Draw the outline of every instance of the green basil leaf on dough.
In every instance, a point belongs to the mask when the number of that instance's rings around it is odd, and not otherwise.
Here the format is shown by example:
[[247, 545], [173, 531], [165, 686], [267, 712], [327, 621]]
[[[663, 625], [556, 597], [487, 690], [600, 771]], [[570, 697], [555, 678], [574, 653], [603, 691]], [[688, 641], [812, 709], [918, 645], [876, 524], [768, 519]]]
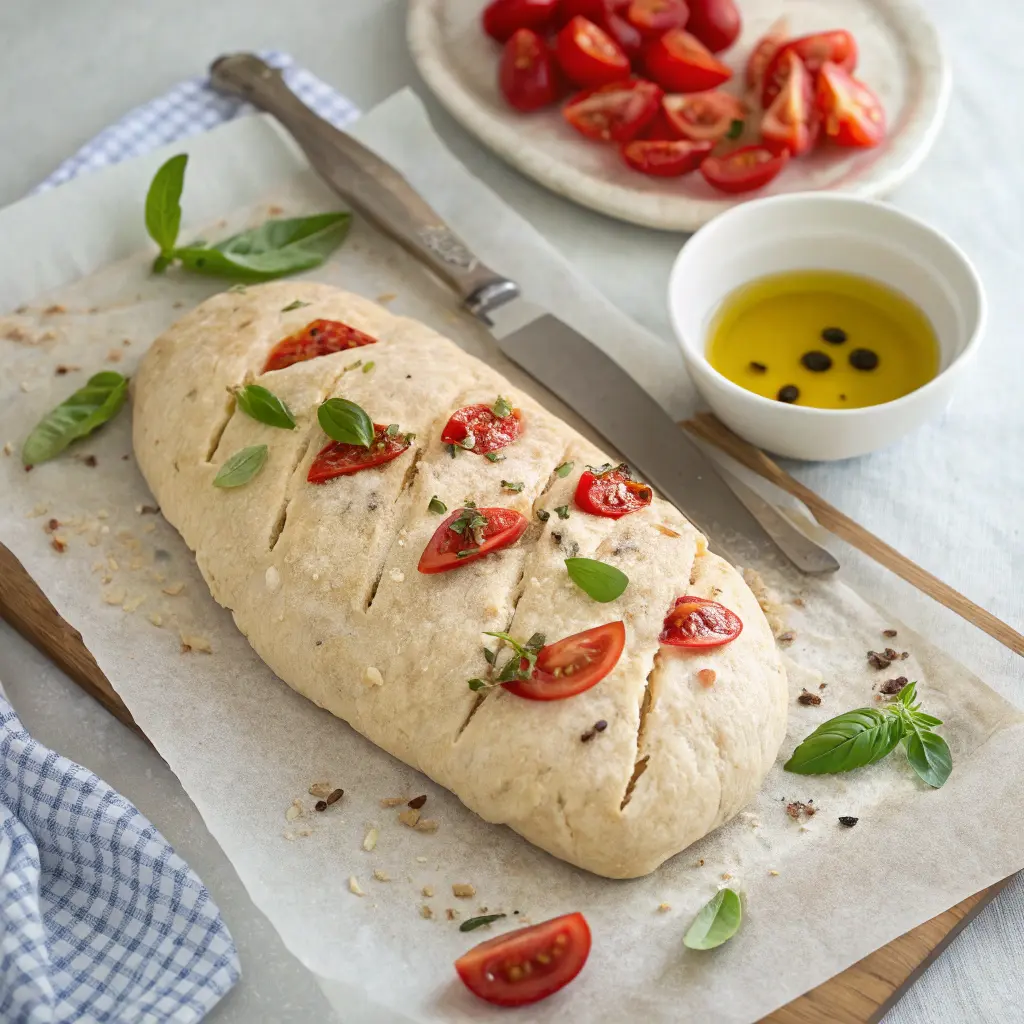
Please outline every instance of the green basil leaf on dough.
[[428, 510], [433, 513], [440, 515], [447, 512], [447, 505], [435, 495], [431, 497], [431, 498], [428, 504]]
[[233, 488], [243, 485], [248, 482], [261, 471], [268, 458], [269, 450], [266, 444], [245, 447], [227, 459], [217, 472], [213, 482], [215, 486], [223, 488]]
[[576, 585], [596, 601], [603, 603], [611, 602], [621, 596], [628, 584], [628, 577], [618, 568], [602, 561], [581, 557], [565, 558], [565, 566], [570, 577]]
[[568, 461], [559, 465], [555, 470], [556, 475], [560, 478], [565, 478], [570, 473], [571, 473], [574, 467], [574, 462]]
[[497, 452], [489, 452], [485, 453], [485, 456], [488, 460], [494, 463], [505, 461], [506, 456]]
[[512, 414], [513, 409], [509, 402], [499, 394], [492, 408], [494, 415], [499, 418], [505, 418]]
[[365, 374], [370, 373], [374, 369], [375, 365], [375, 361], [368, 361], [362, 368], [362, 372]]
[[294, 417], [287, 405], [276, 395], [260, 385], [250, 384], [237, 389], [234, 393], [239, 408], [251, 418], [268, 425], [285, 429], [294, 429], [296, 425]]
[[170, 158], [159, 168], [150, 185], [145, 202], [145, 222], [148, 233], [160, 248], [160, 254], [153, 263], [154, 272], [160, 272], [168, 266], [170, 253], [174, 246], [180, 229], [181, 213], [180, 199], [183, 188], [184, 176], [188, 158], [187, 154], [179, 154]]
[[920, 778], [931, 787], [940, 788], [948, 778], [952, 770], [952, 756], [946, 741], [940, 736], [926, 729], [912, 727], [905, 744], [908, 762]]
[[459, 925], [460, 932], [468, 932], [508, 916], [504, 913], [494, 913], [475, 917], [468, 919]]
[[361, 446], [365, 448], [370, 448], [374, 438], [374, 426], [367, 413], [357, 404], [342, 398], [331, 398], [322, 403], [318, 409], [318, 420], [322, 429], [332, 440]]
[[911, 716], [914, 723], [925, 729], [930, 729], [943, 724], [942, 720], [936, 717], [926, 713], [918, 711], [912, 711]]
[[281, 309], [281, 312], [288, 312], [311, 305], [310, 303], [299, 300], [295, 300], [290, 303]]
[[489, 684], [483, 680], [478, 678], [473, 678], [468, 681], [468, 686], [471, 691], [476, 692], [481, 690], [487, 688]]
[[550, 512], [544, 509], [538, 509], [536, 512], [537, 518], [542, 522], [547, 522], [550, 518]]
[[570, 513], [568, 505], [564, 505], [560, 506], [556, 506], [554, 510], [560, 519], [566, 520], [570, 517]]
[[25, 465], [35, 465], [54, 458], [75, 440], [87, 435], [114, 417], [123, 405], [127, 395], [128, 380], [115, 371], [104, 371], [91, 377], [85, 386], [76, 391], [43, 417], [25, 441], [22, 450], [22, 459]]
[[520, 481], [511, 481], [501, 480], [501, 486], [503, 489], [512, 493], [519, 493], [523, 491], [525, 486], [524, 482]]
[[850, 711], [826, 721], [801, 742], [784, 766], [785, 770], [800, 774], [826, 774], [843, 772], [875, 763], [889, 754], [903, 737], [906, 727], [901, 717], [871, 708]]
[[742, 906], [738, 894], [730, 888], [725, 888], [718, 891], [700, 911], [683, 938], [686, 947], [697, 950], [708, 950], [720, 946], [734, 936], [740, 927], [742, 916]]

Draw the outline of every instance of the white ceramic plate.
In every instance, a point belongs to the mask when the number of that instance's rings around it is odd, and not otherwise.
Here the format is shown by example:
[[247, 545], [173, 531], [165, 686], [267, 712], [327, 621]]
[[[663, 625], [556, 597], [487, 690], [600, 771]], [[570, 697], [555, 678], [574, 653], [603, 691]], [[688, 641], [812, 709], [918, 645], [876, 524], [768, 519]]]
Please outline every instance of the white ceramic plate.
[[[564, 122], [557, 108], [522, 116], [506, 106], [496, 87], [499, 46], [483, 33], [479, 19], [486, 0], [410, 0], [408, 34], [411, 53], [424, 79], [449, 111], [485, 144], [519, 170], [559, 194], [615, 218], [663, 230], [692, 231], [743, 198], [722, 197], [694, 173], [679, 179], [655, 179], [625, 167], [615, 147], [587, 142]], [[785, 14], [793, 35], [843, 27], [855, 35], [861, 51], [857, 74], [881, 97], [889, 123], [889, 136], [878, 149], [860, 152], [821, 150], [794, 162], [758, 196], [810, 190], [836, 190], [871, 198], [888, 194], [918, 167], [933, 145], [946, 110], [950, 88], [948, 67], [935, 30], [916, 0], [738, 0], [745, 24], [740, 39], [723, 57], [736, 71], [744, 68], [749, 51], [773, 21]], [[742, 73], [730, 85], [739, 90]]]

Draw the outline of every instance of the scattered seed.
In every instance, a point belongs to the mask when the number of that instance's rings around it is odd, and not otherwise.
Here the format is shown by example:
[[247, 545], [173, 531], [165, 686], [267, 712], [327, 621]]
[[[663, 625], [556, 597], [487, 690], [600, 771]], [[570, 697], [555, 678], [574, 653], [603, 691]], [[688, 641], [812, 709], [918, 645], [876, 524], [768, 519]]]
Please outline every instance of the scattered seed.
[[326, 811], [328, 805], [325, 800], [318, 800], [314, 805], [314, 810], [318, 812], [322, 812]]
[[355, 876], [349, 876], [348, 883], [349, 891], [355, 895], [362, 897], [365, 893], [360, 886]]
[[838, 820], [841, 825], [847, 828], [851, 828], [855, 826], [859, 820], [859, 818], [854, 816], [844, 816], [839, 816]]
[[332, 787], [330, 783], [326, 782], [316, 782], [311, 784], [308, 790], [309, 795], [313, 796], [320, 799], [326, 798], [332, 791]]
[[432, 898], [435, 894], [432, 886], [424, 885], [421, 890], [422, 895], [427, 898]]
[[391, 880], [389, 875], [384, 871], [380, 869], [374, 869], [373, 874], [374, 879], [381, 882], [387, 882]]
[[424, 904], [420, 907], [420, 917], [428, 920], [433, 918], [433, 911], [428, 905]]
[[423, 807], [427, 799], [427, 795], [420, 795], [408, 801], [408, 807], [418, 810]]
[[332, 791], [326, 798], [326, 804], [330, 806], [338, 802], [343, 797], [344, 793], [343, 789], [337, 788]]
[[418, 809], [410, 808], [399, 813], [398, 818], [399, 822], [411, 828], [415, 827], [420, 818], [420, 813]]
[[858, 370], [865, 371], [875, 370], [879, 363], [879, 356], [873, 351], [868, 349], [860, 348], [852, 351], [849, 356], [849, 364]]
[[663, 913], [667, 912], [671, 910], [671, 906], [667, 902], [663, 902], [658, 905], [658, 911]]
[[760, 373], [765, 373], [768, 369], [766, 365], [757, 361], [750, 361], [749, 368], [755, 372]]
[[381, 807], [388, 808], [398, 806], [407, 802], [405, 797], [400, 796], [398, 797], [381, 798], [380, 803]]
[[779, 644], [791, 644], [795, 639], [795, 633], [791, 631], [787, 631], [778, 635], [776, 639]]
[[774, 877], [779, 876], [779, 871], [774, 869], [769, 869], [769, 875]]
[[375, 848], [380, 833], [376, 827], [370, 827], [367, 832], [362, 843], [363, 851], [370, 852]]

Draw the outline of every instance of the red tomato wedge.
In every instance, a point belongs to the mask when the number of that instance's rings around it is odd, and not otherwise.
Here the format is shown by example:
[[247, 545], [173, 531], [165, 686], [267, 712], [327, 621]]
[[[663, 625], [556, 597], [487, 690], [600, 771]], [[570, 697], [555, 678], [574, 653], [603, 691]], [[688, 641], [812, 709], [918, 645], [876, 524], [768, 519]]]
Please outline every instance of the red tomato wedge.
[[742, 631], [743, 623], [735, 613], [717, 602], [695, 596], [683, 596], [676, 599], [675, 605], [666, 618], [659, 639], [662, 644], [681, 647], [702, 648], [721, 646], [734, 640]]
[[563, 72], [570, 81], [581, 87], [593, 87], [609, 83], [627, 77], [630, 71], [630, 62], [622, 48], [606, 31], [587, 19], [577, 15], [569, 21], [557, 35], [555, 47], [556, 57]]
[[667, 91], [679, 93], [700, 92], [715, 89], [731, 77], [732, 71], [711, 53], [704, 44], [683, 29], [673, 29], [651, 43], [645, 51], [645, 66], [651, 78]]
[[525, 28], [541, 32], [553, 26], [558, 15], [560, 0], [493, 0], [483, 11], [482, 20], [484, 31], [490, 36], [500, 42], [506, 42], [517, 30]]
[[608, 675], [618, 662], [625, 645], [625, 629], [623, 621], [615, 621], [570, 636], [541, 648], [534, 670], [529, 679], [505, 682], [501, 685], [510, 692], [522, 698], [538, 701], [551, 701], [565, 699], [590, 689]]
[[801, 37], [787, 43], [776, 51], [766, 68], [762, 90], [762, 106], [767, 110], [785, 82], [786, 72], [784, 57], [787, 52], [794, 52], [801, 60], [813, 77], [827, 61], [833, 63], [852, 73], [856, 66], [858, 53], [854, 37], [846, 30], [835, 30]]
[[[460, 408], [452, 415], [443, 429], [441, 439], [443, 443], [460, 445], [477, 454], [484, 455], [510, 445], [520, 436], [522, 429], [521, 412], [514, 408], [509, 415], [499, 417], [491, 406], [484, 404], [477, 404]], [[472, 434], [472, 445], [466, 444]]]
[[[515, 543], [527, 529], [528, 520], [516, 510], [498, 507], [486, 508], [460, 508], [448, 516], [435, 531], [419, 559], [418, 571], [425, 574], [435, 574], [448, 571], [475, 561], [494, 551]], [[486, 520], [474, 526], [473, 521]]]
[[331, 441], [320, 450], [310, 467], [306, 478], [309, 483], [320, 484], [339, 476], [352, 474], [393, 460], [409, 448], [411, 443], [406, 434], [397, 432], [388, 433], [389, 425], [374, 424], [374, 439], [369, 449], [360, 445]]
[[544, 40], [535, 31], [523, 28], [516, 31], [506, 43], [499, 64], [499, 87], [509, 105], [522, 112], [537, 110], [554, 102], [559, 94], [558, 73], [554, 59]]
[[627, 466], [623, 464], [616, 467], [587, 468], [580, 476], [575, 493], [575, 503], [582, 511], [595, 515], [616, 519], [637, 511], [651, 504], [653, 493], [650, 487], [630, 478]]
[[569, 124], [586, 137], [601, 141], [627, 142], [641, 132], [659, 113], [662, 90], [654, 83], [641, 79], [631, 79], [607, 85], [581, 93], [572, 98], [563, 110], [563, 115]]
[[707, 182], [716, 189], [731, 194], [742, 193], [763, 187], [771, 181], [782, 171], [789, 159], [788, 149], [777, 153], [764, 146], [754, 145], [744, 147], [722, 156], [709, 156], [701, 165], [700, 170]]
[[685, 0], [632, 0], [625, 9], [625, 19], [645, 37], [655, 37], [673, 28], [682, 28], [686, 25], [689, 14], [689, 9]]
[[688, 32], [696, 36], [713, 54], [726, 49], [735, 42], [741, 32], [741, 20], [739, 12], [733, 0], [688, 0], [690, 8], [690, 16], [686, 27]]
[[282, 369], [297, 363], [321, 356], [376, 343], [377, 339], [338, 321], [320, 319], [312, 321], [299, 331], [282, 340], [271, 350], [262, 372]]
[[775, 54], [789, 39], [789, 21], [784, 15], [775, 21], [751, 51], [746, 64], [745, 73], [746, 85], [753, 95], [757, 96], [759, 103], [764, 78], [767, 68]]
[[606, 32], [623, 50], [630, 61], [639, 58], [642, 48], [643, 38], [639, 30], [627, 21], [624, 15], [631, 0], [562, 0], [559, 17], [559, 23], [564, 25], [574, 17], [579, 16], [585, 18]]
[[655, 116], [639, 134], [639, 138], [647, 140], [655, 140], [662, 141], [679, 139], [680, 135], [671, 121], [666, 115], [663, 110], [659, 110]]
[[743, 121], [746, 113], [742, 103], [734, 97], [717, 90], [685, 95], [668, 95], [663, 98], [662, 108], [678, 135], [691, 140], [716, 142], [727, 134], [736, 120]]
[[617, 42], [631, 63], [638, 60], [642, 56], [644, 41], [644, 37], [636, 27], [618, 14], [612, 12], [607, 15], [601, 27]]
[[624, 146], [622, 152], [625, 162], [635, 170], [656, 177], [676, 177], [695, 171], [703, 160], [712, 151], [713, 143], [709, 141], [693, 141], [688, 139], [660, 140], [633, 140]]
[[586, 963], [591, 947], [591, 934], [583, 914], [573, 913], [489, 939], [472, 948], [454, 963], [461, 980], [476, 996], [494, 1005], [513, 1007], [534, 1003], [554, 993], [574, 979]]
[[823, 128], [826, 136], [838, 145], [868, 148], [878, 145], [885, 138], [886, 126], [884, 111], [878, 98], [868, 87], [837, 65], [827, 62], [821, 68], [818, 78], [816, 103], [823, 120]]
[[[614, 12], [615, 7], [623, 4], [614, 5], [607, 0], [561, 0], [558, 18], [560, 25], [564, 25], [577, 16], [583, 17], [597, 25], [603, 27], [609, 14]], [[624, 0], [626, 4], [630, 0]]]
[[761, 135], [766, 145], [774, 151], [788, 150], [791, 156], [799, 156], [811, 149], [818, 137], [819, 121], [814, 105], [814, 87], [812, 77], [794, 51], [788, 49], [783, 58], [782, 68], [785, 74], [784, 85], [762, 118]]

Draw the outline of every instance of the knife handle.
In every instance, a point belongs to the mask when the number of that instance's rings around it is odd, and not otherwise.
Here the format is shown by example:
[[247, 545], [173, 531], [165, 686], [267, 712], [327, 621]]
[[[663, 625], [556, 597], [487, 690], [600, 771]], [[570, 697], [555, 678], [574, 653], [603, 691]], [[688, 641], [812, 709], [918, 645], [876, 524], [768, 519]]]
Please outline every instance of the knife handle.
[[321, 177], [359, 212], [425, 264], [457, 294], [467, 310], [487, 323], [488, 312], [519, 296], [518, 286], [482, 263], [394, 167], [349, 135], [315, 114], [287, 87], [279, 71], [251, 53], [240, 53], [219, 57], [209, 68], [212, 85], [241, 97], [274, 116], [295, 139]]

